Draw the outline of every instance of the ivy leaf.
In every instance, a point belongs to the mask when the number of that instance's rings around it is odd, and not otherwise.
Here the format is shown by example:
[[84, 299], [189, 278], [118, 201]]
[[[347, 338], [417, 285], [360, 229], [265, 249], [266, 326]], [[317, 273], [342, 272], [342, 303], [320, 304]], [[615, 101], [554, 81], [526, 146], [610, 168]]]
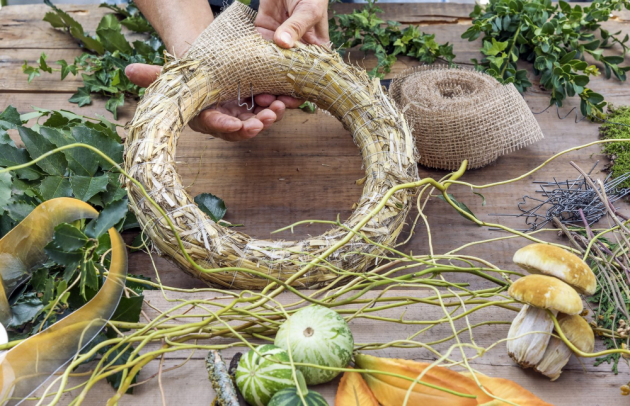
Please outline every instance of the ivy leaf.
[[78, 89], [77, 87], [77, 92], [73, 94], [69, 100], [69, 102], [73, 103], [77, 103], [80, 107], [91, 104], [91, 100], [90, 91], [85, 87], [79, 87]]
[[70, 178], [71, 187], [76, 198], [85, 201], [87, 201], [98, 193], [106, 190], [108, 179], [108, 175], [94, 176], [79, 176], [75, 175]]
[[144, 297], [141, 295], [139, 296], [132, 296], [128, 297], [122, 296], [118, 307], [114, 313], [111, 319], [116, 321], [136, 323], [140, 321], [140, 314], [142, 307]]
[[28, 83], [32, 83], [30, 82], [36, 77], [42, 76], [39, 69], [35, 67], [29, 66], [27, 61], [25, 60], [23, 65], [22, 66], [22, 72], [28, 75]]
[[[35, 159], [46, 153], [55, 149], [55, 145], [50, 142], [40, 134], [26, 127], [20, 126], [18, 129], [19, 134], [31, 158]], [[58, 152], [36, 163], [36, 165], [50, 175], [64, 176], [68, 164], [62, 152]]]
[[59, 60], [55, 63], [61, 66], [61, 79], [62, 81], [67, 77], [69, 73], [72, 73], [75, 77], [77, 74], [77, 66], [73, 64], [69, 64], [64, 60]]
[[203, 193], [196, 196], [194, 200], [198, 207], [206, 214], [216, 223], [220, 221], [226, 213], [227, 209], [223, 200], [218, 197], [213, 195], [209, 193]]
[[98, 238], [106, 233], [109, 229], [122, 221], [125, 217], [128, 211], [128, 201], [124, 199], [115, 202], [103, 209], [97, 218], [92, 220], [86, 227], [85, 232], [90, 238]]
[[39, 191], [41, 195], [44, 200], [49, 200], [54, 198], [63, 197], [72, 197], [72, 191], [69, 179], [65, 177], [59, 176], [46, 176], [42, 181], [39, 186]]
[[117, 118], [117, 108], [124, 105], [124, 93], [119, 93], [116, 95], [111, 97], [106, 103], [106, 109], [112, 113], [114, 117], [115, 121]]

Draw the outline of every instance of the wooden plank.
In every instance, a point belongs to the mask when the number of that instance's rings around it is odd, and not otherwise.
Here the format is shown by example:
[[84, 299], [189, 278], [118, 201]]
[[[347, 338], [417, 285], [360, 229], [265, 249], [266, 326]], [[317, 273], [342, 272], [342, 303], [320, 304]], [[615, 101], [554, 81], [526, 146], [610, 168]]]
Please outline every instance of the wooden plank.
[[[579, 360], [573, 357], [558, 381], [553, 382], [529, 370], [525, 371], [516, 366], [506, 354], [505, 344], [502, 343], [471, 362], [471, 366], [480, 372], [513, 380], [547, 401], [558, 406], [574, 404], [576, 399], [567, 395], [571, 393], [580, 393], [580, 405], [622, 405], [625, 399], [620, 394], [619, 387], [627, 382], [626, 365], [620, 366], [621, 375], [613, 375], [608, 364], [594, 367], [592, 359]], [[187, 405], [208, 405], [214, 394], [207, 380], [204, 364], [205, 351], [196, 351], [182, 368], [164, 374], [162, 382], [168, 403], [183, 402]], [[349, 323], [357, 343], [384, 343], [407, 338], [424, 326], [379, 322], [358, 318]], [[379, 316], [397, 318], [401, 317], [405, 320], [435, 320], [444, 316], [438, 307], [418, 304], [379, 312]], [[126, 396], [120, 404], [160, 404], [157, 378], [136, 389], [134, 396]], [[417, 361], [432, 362], [436, 359], [434, 355], [423, 349], [410, 349], [390, 348], [369, 353], [383, 357], [412, 359]], [[493, 325], [489, 327], [481, 327], [474, 330], [475, 343], [479, 346], [486, 347], [507, 336], [509, 325]], [[516, 315], [513, 311], [491, 308], [472, 313], [468, 320], [472, 325], [484, 321], [509, 321]], [[106, 383], [101, 383], [91, 391], [87, 405], [100, 404], [113, 395], [113, 391]], [[452, 332], [449, 326], [441, 325], [413, 339], [425, 343], [449, 336]], [[169, 354], [164, 363], [164, 368], [180, 365], [192, 354], [187, 351]], [[330, 383], [312, 388], [323, 394], [332, 406], [338, 379]], [[147, 292], [147, 297], [153, 306], [164, 310], [173, 306], [157, 292]], [[423, 298], [429, 294], [426, 290], [390, 291], [385, 297], [404, 295]], [[196, 293], [187, 295], [168, 293], [169, 299], [208, 299], [215, 294]], [[158, 372], [158, 362], [152, 362], [141, 372], [139, 380], [143, 381]], [[246, 348], [234, 348], [223, 351], [224, 357], [229, 360], [237, 352], [245, 352]], [[296, 297], [291, 294], [282, 294], [278, 299], [283, 304], [295, 302]], [[434, 345], [435, 350], [445, 352], [454, 342]], [[200, 344], [221, 344], [228, 340], [215, 339], [198, 342]], [[465, 322], [461, 320], [455, 323], [457, 329], [465, 327]], [[462, 342], [469, 342], [468, 334], [461, 334]], [[74, 391], [66, 399], [65, 405], [79, 391]], [[157, 314], [148, 307], [149, 318]], [[461, 355], [455, 350], [453, 359], [460, 359]], [[374, 297], [376, 292], [369, 292], [365, 297]], [[469, 357], [475, 355], [475, 351], [468, 351]], [[193, 309], [189, 314], [202, 313]], [[599, 340], [597, 350], [602, 349]], [[152, 345], [147, 350], [158, 348]], [[584, 387], [592, 388], [585, 392]]]
[[[47, 49], [75, 49], [77, 45], [76, 41], [66, 33], [58, 29], [53, 29], [48, 22], [42, 21], [49, 8], [41, 4], [32, 5], [19, 5], [3, 7], [0, 11], [0, 48], [13, 49], [20, 48]], [[96, 4], [90, 5], [57, 5], [81, 24], [86, 32], [93, 35], [103, 15], [112, 12], [105, 8], [101, 8]], [[144, 36], [130, 32], [123, 28], [128, 40], [132, 41], [145, 38]]]

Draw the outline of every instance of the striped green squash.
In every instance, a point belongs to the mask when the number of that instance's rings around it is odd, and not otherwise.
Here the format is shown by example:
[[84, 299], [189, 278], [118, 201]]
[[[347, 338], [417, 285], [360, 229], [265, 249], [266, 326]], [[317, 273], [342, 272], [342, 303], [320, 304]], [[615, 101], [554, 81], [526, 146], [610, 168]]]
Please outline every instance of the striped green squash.
[[[245, 354], [239, 362], [235, 375], [236, 383], [242, 395], [249, 404], [255, 406], [266, 406], [274, 394], [283, 389], [294, 386], [294, 382], [292, 378], [292, 371], [288, 354], [283, 349], [270, 344], [256, 347], [257, 352], [252, 350]], [[281, 364], [277, 362], [284, 362], [288, 364]]]
[[282, 389], [274, 395], [268, 405], [269, 406], [329, 406], [323, 396], [316, 392], [309, 389], [304, 396], [305, 403], [303, 403], [299, 395], [296, 387]]
[[[301, 309], [291, 316], [280, 327], [275, 339], [275, 345], [290, 351], [294, 362], [299, 363], [307, 363], [328, 367], [345, 368], [351, 360], [354, 343], [352, 334], [346, 321], [335, 311], [319, 305], [313, 305]], [[340, 372], [312, 367], [297, 366], [298, 370], [302, 372], [308, 385], [315, 385], [331, 381]]]

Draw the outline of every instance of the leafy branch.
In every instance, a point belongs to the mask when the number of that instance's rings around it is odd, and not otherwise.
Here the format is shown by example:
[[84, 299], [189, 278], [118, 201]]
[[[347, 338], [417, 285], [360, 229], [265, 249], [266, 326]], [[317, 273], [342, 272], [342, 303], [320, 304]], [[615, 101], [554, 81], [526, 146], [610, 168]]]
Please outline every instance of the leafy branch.
[[428, 64], [434, 63], [437, 59], [442, 59], [451, 64], [455, 57], [452, 45], [436, 43], [434, 34], [424, 34], [414, 24], [402, 29], [400, 22], [390, 21], [385, 22], [377, 16], [384, 11], [376, 6], [377, 0], [369, 0], [364, 8], [355, 10], [350, 14], [333, 14], [329, 21], [329, 32], [332, 43], [340, 52], [360, 45], [360, 51], [373, 51], [377, 59], [377, 66], [368, 72], [371, 76], [382, 77], [390, 71], [398, 55], [405, 55], [419, 60]]
[[[46, 53], [42, 53], [36, 66], [30, 66], [26, 60], [23, 66], [23, 72], [28, 75], [29, 83], [43, 72], [51, 73], [60, 72], [62, 81], [70, 74], [74, 76], [81, 73], [84, 85], [68, 100], [77, 104], [81, 107], [92, 103], [91, 94], [99, 94], [107, 98], [106, 108], [117, 120], [117, 108], [124, 105], [124, 96], [142, 96], [145, 90], [130, 82], [123, 72], [126, 66], [132, 63], [142, 63], [154, 65], [163, 65], [164, 45], [150, 24], [131, 1], [125, 9], [118, 6], [105, 4], [100, 5], [110, 9], [115, 13], [104, 15], [96, 30], [96, 35], [92, 36], [85, 32], [81, 24], [49, 1], [44, 2], [53, 10], [46, 13], [44, 20], [48, 22], [55, 28], [62, 29], [72, 36], [86, 52], [74, 59], [73, 64], [63, 60], [56, 61], [57, 68], [48, 65]], [[123, 26], [134, 32], [146, 34], [148, 38], [143, 41], [138, 40], [130, 44], [122, 33]]]
[[[473, 42], [483, 34], [483, 45], [481, 52], [485, 56], [480, 62], [472, 59], [478, 69], [487, 73], [503, 83], [513, 83], [520, 92], [525, 92], [532, 84], [527, 77], [526, 71], [517, 69], [518, 60], [533, 62], [534, 74], [540, 77], [541, 84], [551, 92], [550, 104], [561, 106], [566, 98], [577, 96], [581, 99], [580, 110], [586, 116], [602, 116], [606, 103], [603, 96], [588, 88], [590, 77], [599, 75], [599, 70], [585, 61], [586, 54], [603, 65], [606, 77], [614, 76], [624, 82], [630, 66], [621, 66], [628, 49], [628, 35], [622, 38], [618, 37], [621, 32], [612, 33], [602, 28], [600, 23], [608, 20], [612, 11], [630, 7], [628, 0], [596, 0], [587, 7], [573, 6], [561, 0], [556, 6], [549, 0], [492, 0], [484, 7], [477, 5], [471, 15], [474, 24], [461, 36]], [[616, 44], [622, 48], [622, 56], [604, 56], [602, 51]], [[597, 30], [601, 39], [594, 38]]]

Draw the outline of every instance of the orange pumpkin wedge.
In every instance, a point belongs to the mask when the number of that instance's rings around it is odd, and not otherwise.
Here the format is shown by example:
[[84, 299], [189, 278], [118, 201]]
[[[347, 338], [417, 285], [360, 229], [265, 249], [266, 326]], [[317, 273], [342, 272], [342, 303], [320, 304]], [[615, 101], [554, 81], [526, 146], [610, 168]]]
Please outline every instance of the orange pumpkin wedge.
[[379, 403], [363, 378], [360, 373], [346, 371], [342, 377], [339, 385], [335, 399], [335, 406], [379, 406]]
[[[365, 380], [379, 402], [385, 406], [399, 406], [403, 404], [408, 389], [413, 384], [412, 392], [407, 403], [408, 405], [457, 406], [469, 406], [477, 405], [480, 394], [484, 396], [483, 400], [493, 400], [476, 387], [475, 393], [471, 392], [472, 386], [469, 379], [456, 372], [440, 367], [433, 367], [422, 377], [421, 382], [460, 393], [477, 397], [464, 397], [418, 383], [414, 384], [408, 380], [390, 375], [372, 372], [362, 374]], [[418, 377], [429, 364], [420, 363], [410, 366], [395, 359], [381, 358], [363, 354], [355, 354], [355, 364], [362, 369], [382, 371], [396, 374], [414, 379]]]
[[[514, 382], [507, 379], [490, 377], [476, 372], [475, 376], [484, 387], [498, 398], [503, 399], [522, 406], [554, 406], [544, 401]], [[509, 404], [500, 400], [494, 399], [491, 401], [478, 404], [485, 406], [508, 406]], [[461, 374], [472, 378], [472, 374], [466, 372]]]

